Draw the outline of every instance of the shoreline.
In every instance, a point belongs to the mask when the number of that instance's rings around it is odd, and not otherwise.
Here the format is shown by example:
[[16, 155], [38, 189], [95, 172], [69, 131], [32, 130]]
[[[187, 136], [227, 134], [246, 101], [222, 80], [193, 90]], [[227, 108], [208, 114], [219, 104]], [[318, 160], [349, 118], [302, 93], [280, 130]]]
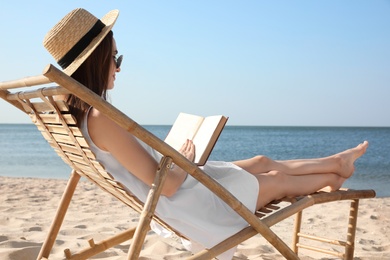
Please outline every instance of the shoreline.
[[[67, 180], [59, 179], [44, 179], [25, 177], [6, 177], [0, 176], [0, 199], [2, 203], [0, 207], [0, 259], [8, 260], [25, 259], [35, 259], [49, 229]], [[88, 240], [93, 237], [96, 243], [110, 235], [116, 234], [136, 225], [138, 218], [138, 214], [101, 190], [95, 185], [87, 181], [81, 181], [78, 186], [61, 229], [51, 255], [55, 259], [64, 259], [63, 249], [69, 248], [74, 252], [88, 246]], [[390, 197], [366, 199], [360, 201], [358, 220], [355, 243], [355, 259], [390, 259]], [[345, 234], [347, 227], [349, 202], [333, 202], [328, 204], [317, 205], [305, 210], [302, 227], [303, 231], [310, 233], [316, 232], [320, 236], [336, 239], [345, 239], [336, 237], [340, 234]], [[177, 238], [162, 238], [149, 231], [140, 259], [161, 259], [162, 254], [168, 259], [181, 259], [191, 256], [190, 252], [185, 250]], [[240, 245], [233, 259], [284, 259], [269, 243], [258, 234]], [[130, 242], [125, 242], [99, 255], [99, 258], [109, 260], [122, 259], [126, 256]], [[288, 218], [271, 228], [289, 245], [294, 218]], [[308, 251], [301, 248], [299, 256], [303, 259], [329, 259], [329, 255]], [[331, 250], [342, 250], [336, 246], [331, 246]]]

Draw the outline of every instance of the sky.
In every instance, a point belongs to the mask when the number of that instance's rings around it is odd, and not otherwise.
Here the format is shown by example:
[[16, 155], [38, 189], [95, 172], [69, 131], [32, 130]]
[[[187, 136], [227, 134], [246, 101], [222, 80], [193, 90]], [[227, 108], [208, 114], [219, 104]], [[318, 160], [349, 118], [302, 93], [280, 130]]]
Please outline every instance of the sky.
[[[115, 88], [110, 93], [110, 102], [140, 124], [171, 125], [181, 111], [204, 116], [222, 114], [229, 117], [229, 125], [297, 126], [390, 126], [390, 0], [363, 1], [359, 0], [285, 1], [216, 0], [106, 1], [60, 1], [0, 0], [0, 82], [41, 74], [47, 64], [55, 62], [42, 45], [43, 37], [62, 17], [75, 8], [83, 7], [101, 19], [110, 10], [119, 9], [120, 15], [113, 29], [119, 53], [124, 55], [121, 71], [116, 77]], [[29, 117], [0, 99], [0, 123], [29, 123]]]

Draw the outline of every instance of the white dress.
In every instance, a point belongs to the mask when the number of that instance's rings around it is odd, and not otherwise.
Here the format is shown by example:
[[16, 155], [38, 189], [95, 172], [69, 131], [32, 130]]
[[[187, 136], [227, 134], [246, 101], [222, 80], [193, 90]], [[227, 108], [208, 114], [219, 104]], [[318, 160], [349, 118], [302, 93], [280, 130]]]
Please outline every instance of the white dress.
[[[209, 248], [213, 246], [247, 226], [246, 221], [233, 210], [224, 202], [210, 191], [202, 184], [188, 174], [187, 178], [177, 192], [172, 197], [161, 196], [156, 207], [156, 214], [169, 225], [191, 240], [193, 245], [192, 250], [197, 251], [203, 248]], [[228, 190], [250, 210], [255, 211], [259, 188], [257, 179], [251, 174], [237, 166], [229, 162], [209, 161], [203, 166], [203, 170]], [[86, 117], [82, 123], [82, 131], [97, 159], [115, 179], [121, 183], [143, 202], [145, 202], [150, 187], [144, 183], [128, 171], [108, 152], [101, 150], [94, 144], [89, 135]], [[156, 151], [141, 141], [138, 140], [143, 147], [159, 162], [162, 156]], [[231, 259], [235, 250], [233, 249], [218, 257], [218, 259]], [[151, 226], [156, 233], [164, 235], [164, 230], [154, 222]]]

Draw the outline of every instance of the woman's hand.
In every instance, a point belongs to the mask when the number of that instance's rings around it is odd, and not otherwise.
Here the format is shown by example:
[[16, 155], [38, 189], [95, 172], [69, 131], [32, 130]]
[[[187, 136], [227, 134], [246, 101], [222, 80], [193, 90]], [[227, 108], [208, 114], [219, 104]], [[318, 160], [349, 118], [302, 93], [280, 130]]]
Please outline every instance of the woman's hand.
[[[167, 175], [167, 179], [164, 184], [165, 190], [166, 192], [162, 194], [168, 197], [173, 196], [180, 187], [181, 185], [185, 180], [187, 176], [187, 172], [182, 169], [179, 167], [174, 167], [177, 166], [173, 163], [171, 166], [170, 170], [170, 174]], [[185, 157], [192, 162], [194, 161], [195, 157], [195, 146], [192, 141], [187, 139], [187, 140], [178, 151]], [[168, 187], [167, 183], [171, 182], [169, 183], [174, 183], [175, 184], [170, 187]]]
[[182, 155], [192, 162], [194, 161], [195, 157], [195, 146], [192, 141], [193, 140], [188, 140], [184, 143], [179, 151]]

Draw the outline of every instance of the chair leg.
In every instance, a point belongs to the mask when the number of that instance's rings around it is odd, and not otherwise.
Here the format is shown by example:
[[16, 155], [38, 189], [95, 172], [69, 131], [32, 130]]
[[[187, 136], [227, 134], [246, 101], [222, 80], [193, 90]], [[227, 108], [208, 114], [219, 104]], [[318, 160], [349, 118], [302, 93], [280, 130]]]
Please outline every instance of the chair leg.
[[88, 242], [90, 246], [90, 247], [73, 254], [71, 253], [70, 249], [65, 249], [64, 252], [67, 260], [75, 260], [90, 259], [91, 257], [96, 255], [107, 250], [108, 249], [120, 244], [132, 238], [135, 232], [135, 228], [131, 228], [127, 230], [111, 237], [107, 239], [101, 241], [97, 243], [92, 239], [91, 238]]
[[299, 243], [299, 233], [301, 228], [302, 212], [304, 211], [298, 211], [300, 212], [296, 213], [295, 221], [294, 232], [292, 242], [292, 248], [293, 252], [297, 254], [298, 256], [298, 248], [297, 244]]
[[349, 221], [348, 226], [347, 237], [347, 241], [345, 249], [345, 259], [353, 259], [355, 246], [355, 238], [357, 223], [359, 200], [355, 199], [356, 200], [352, 200], [350, 208]]
[[58, 233], [63, 221], [69, 205], [74, 193], [76, 187], [80, 179], [80, 175], [76, 172], [72, 171], [71, 175], [65, 190], [63, 194], [58, 208], [54, 219], [50, 228], [49, 232], [37, 258], [39, 260], [43, 258], [48, 259], [51, 250], [53, 246]]
[[150, 229], [150, 223], [153, 217], [156, 206], [161, 193], [162, 187], [165, 180], [166, 174], [172, 161], [171, 157], [162, 157], [158, 170], [151, 188], [150, 190], [142, 211], [141, 214], [140, 220], [137, 226], [134, 237], [129, 249], [128, 256], [127, 256], [129, 260], [138, 259], [147, 233]]

